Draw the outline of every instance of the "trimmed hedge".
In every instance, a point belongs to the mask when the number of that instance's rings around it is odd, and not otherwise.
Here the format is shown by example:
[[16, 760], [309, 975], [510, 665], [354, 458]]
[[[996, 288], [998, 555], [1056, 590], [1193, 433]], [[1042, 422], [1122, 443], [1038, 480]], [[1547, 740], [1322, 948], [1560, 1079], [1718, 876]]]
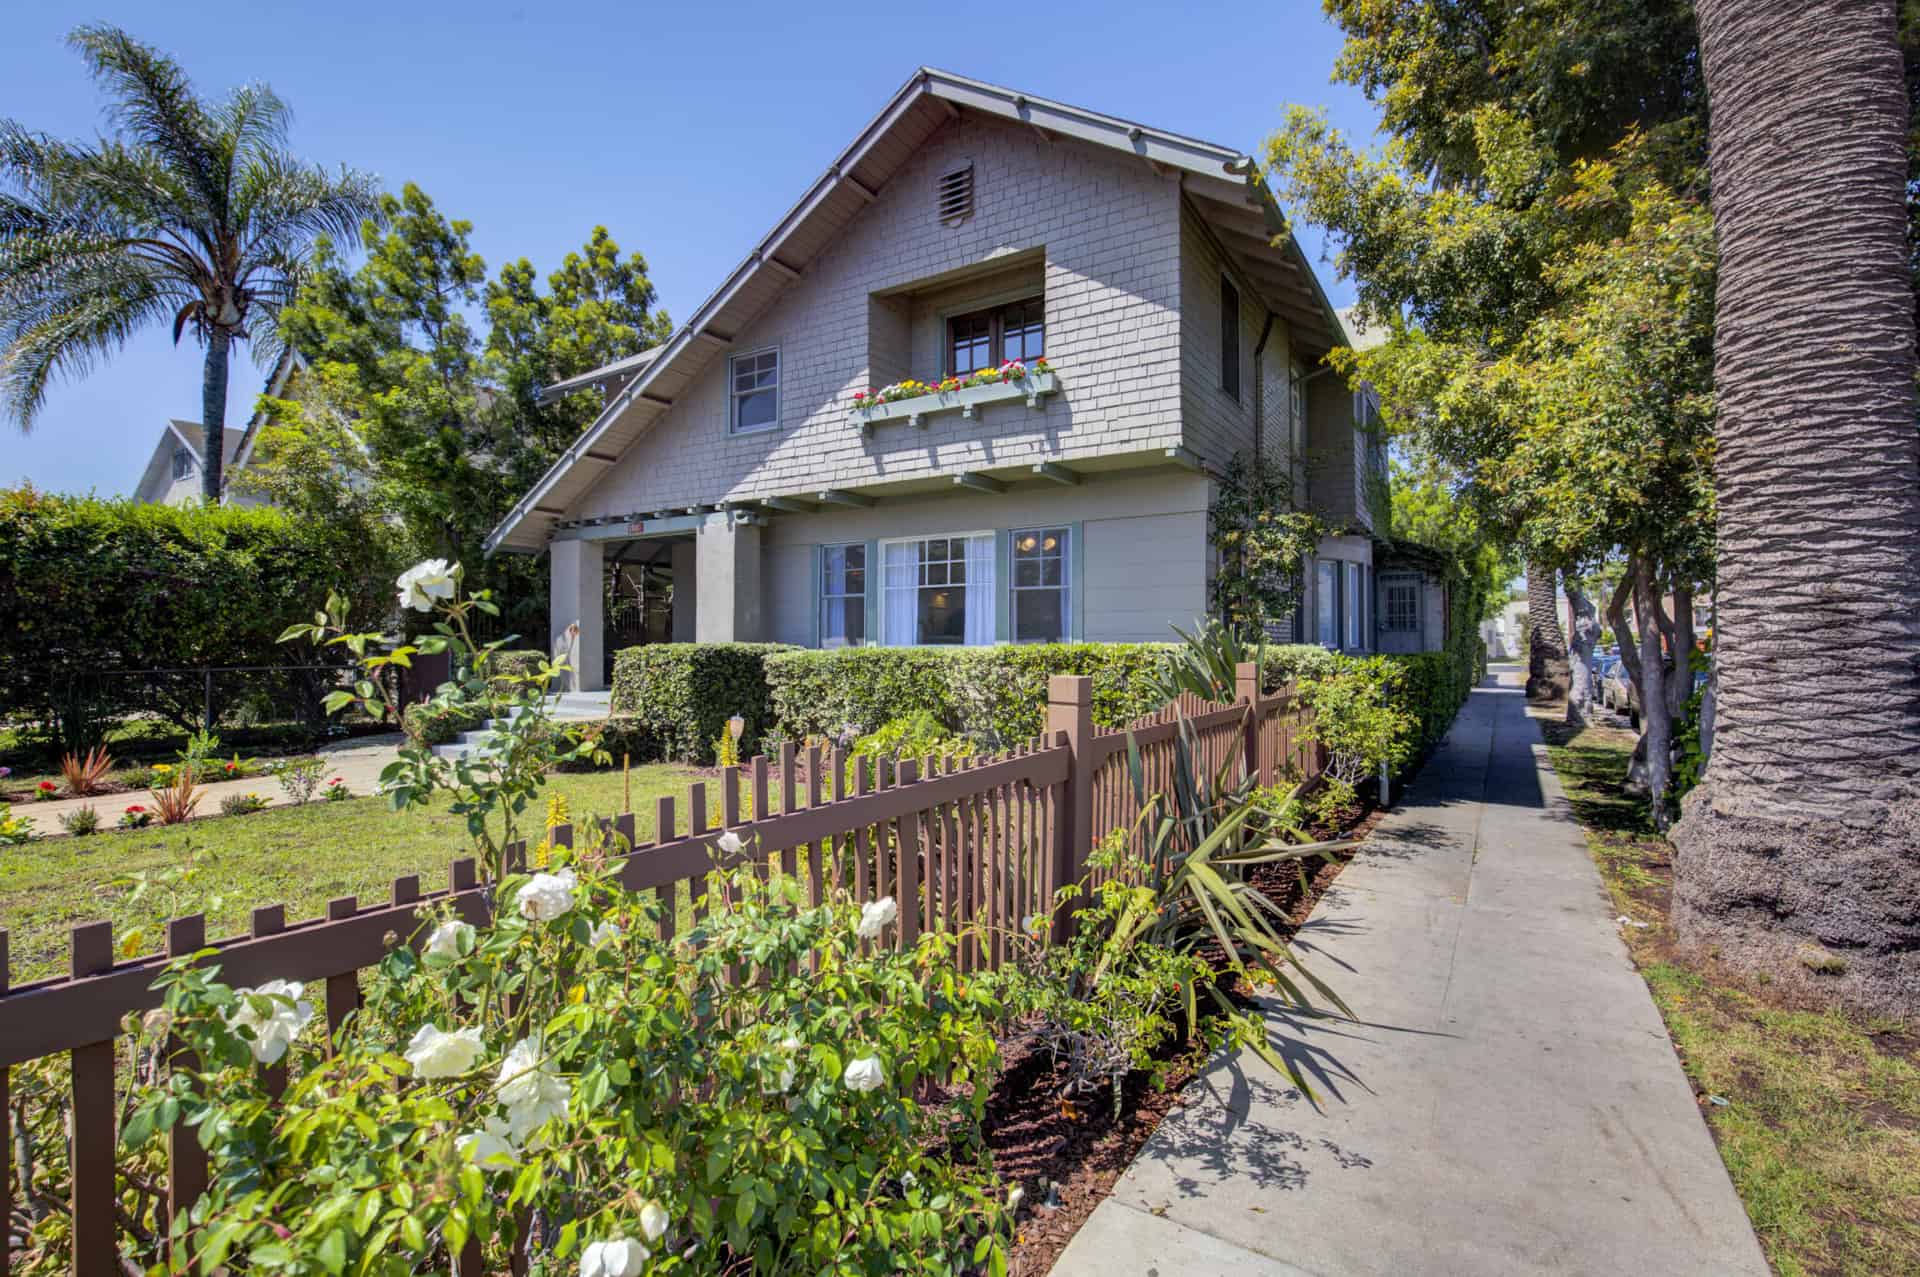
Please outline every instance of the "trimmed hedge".
[[954, 731], [1003, 745], [1031, 738], [1044, 729], [1048, 679], [1055, 674], [1087, 675], [1094, 679], [1094, 719], [1100, 726], [1117, 727], [1157, 707], [1157, 699], [1145, 683], [1172, 644], [1070, 643], [961, 648], [852, 648], [833, 651], [789, 650], [766, 660], [775, 723], [789, 737], [841, 736], [850, 724], [861, 736], [896, 721], [927, 712]]
[[402, 712], [402, 729], [410, 743], [428, 748], [452, 742], [460, 733], [477, 728], [482, 721], [479, 716], [429, 702], [420, 702], [409, 706]]
[[[377, 629], [393, 607], [391, 538], [357, 525], [302, 519], [268, 508], [167, 506], [46, 494], [26, 487], [0, 491], [0, 716], [51, 717], [63, 689], [82, 679], [91, 703], [73, 713], [99, 717], [148, 710], [197, 726], [204, 689], [198, 680], [93, 679], [99, 671], [214, 666], [270, 666], [339, 661], [341, 650], [277, 642], [287, 626], [310, 619], [332, 589], [346, 594], [356, 626]], [[216, 716], [248, 690], [238, 679], [216, 683]]]
[[562, 726], [580, 732], [583, 740], [609, 755], [607, 763], [594, 762], [590, 757], [561, 764], [559, 770], [568, 772], [619, 769], [624, 759], [636, 764], [656, 760], [663, 754], [660, 744], [649, 726], [634, 716], [618, 715], [602, 719], [568, 722]]
[[524, 683], [518, 681], [533, 674], [548, 658], [548, 654], [542, 651], [529, 649], [502, 649], [493, 653], [488, 662], [490, 671], [489, 690], [498, 695], [515, 695], [524, 689]]
[[656, 742], [660, 757], [704, 763], [715, 762], [713, 744], [734, 714], [746, 719], [740, 747], [743, 758], [752, 755], [774, 722], [766, 664], [773, 656], [795, 650], [778, 644], [738, 643], [647, 644], [624, 649], [615, 655], [610, 706], [615, 716], [633, 719], [638, 738]]

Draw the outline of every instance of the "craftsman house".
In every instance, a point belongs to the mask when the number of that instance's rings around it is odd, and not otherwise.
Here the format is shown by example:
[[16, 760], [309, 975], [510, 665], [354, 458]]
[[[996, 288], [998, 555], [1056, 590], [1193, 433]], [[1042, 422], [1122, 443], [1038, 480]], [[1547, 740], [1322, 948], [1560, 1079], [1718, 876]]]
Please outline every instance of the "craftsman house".
[[1323, 361], [1347, 336], [1250, 157], [1235, 150], [937, 71], [921, 69], [666, 343], [545, 391], [602, 395], [599, 417], [489, 536], [488, 551], [550, 554], [554, 636], [578, 620], [581, 686], [602, 687], [613, 649], [644, 640], [766, 640], [812, 646], [1162, 639], [1206, 613], [1212, 561], [1207, 512], [1216, 476], [1235, 453], [1259, 453], [1293, 470], [1296, 499], [1313, 504], [1338, 532], [1322, 542], [1294, 638], [1371, 651], [1375, 629], [1372, 531], [1385, 465], [1363, 401]]

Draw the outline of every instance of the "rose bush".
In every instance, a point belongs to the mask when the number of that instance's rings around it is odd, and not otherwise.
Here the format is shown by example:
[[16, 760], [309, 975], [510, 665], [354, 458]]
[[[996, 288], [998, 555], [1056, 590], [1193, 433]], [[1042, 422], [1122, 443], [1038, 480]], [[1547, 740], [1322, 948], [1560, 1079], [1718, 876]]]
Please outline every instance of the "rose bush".
[[[484, 1272], [505, 1272], [518, 1249], [536, 1273], [624, 1274], [681, 1272], [1004, 1273], [1009, 1216], [979, 1133], [999, 1057], [991, 1028], [1003, 1011], [996, 978], [955, 974], [952, 935], [928, 934], [903, 952], [892, 945], [893, 902], [858, 902], [843, 894], [811, 907], [803, 882], [747, 869], [706, 883], [711, 913], [669, 943], [658, 940], [658, 901], [620, 886], [590, 828], [579, 850], [555, 847], [549, 873], [512, 876], [498, 886], [495, 922], [480, 927], [425, 909], [409, 944], [399, 937], [365, 984], [364, 1005], [329, 1044], [307, 1026], [313, 1010], [290, 985], [230, 990], [214, 968], [185, 958], [164, 975], [165, 1012], [144, 1026], [153, 1045], [172, 1037], [200, 1062], [144, 1089], [124, 1137], [138, 1147], [184, 1121], [209, 1150], [210, 1188], [196, 1212], [190, 1269], [296, 1274], [449, 1272], [471, 1241]], [[288, 1065], [285, 1092], [276, 1096], [262, 1060]]]

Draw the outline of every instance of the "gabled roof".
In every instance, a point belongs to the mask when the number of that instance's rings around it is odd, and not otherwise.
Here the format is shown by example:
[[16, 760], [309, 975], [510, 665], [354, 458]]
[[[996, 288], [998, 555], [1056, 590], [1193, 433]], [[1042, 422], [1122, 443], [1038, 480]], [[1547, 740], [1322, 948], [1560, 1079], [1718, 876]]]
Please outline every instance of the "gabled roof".
[[[261, 392], [262, 397], [283, 398], [287, 383], [294, 373], [307, 368], [307, 361], [290, 346], [283, 351], [270, 372]], [[240, 442], [231, 457], [239, 466], [244, 466], [249, 459], [265, 414], [256, 406], [239, 438]], [[228, 432], [228, 438], [232, 437], [233, 432]]]
[[536, 402], [548, 404], [577, 391], [597, 386], [604, 394], [610, 395], [623, 388], [626, 382], [654, 360], [665, 346], [650, 348], [579, 375], [561, 380], [541, 389], [536, 396]]
[[[1251, 157], [1236, 150], [923, 66], [899, 91], [665, 345], [623, 362], [638, 364], [608, 399], [600, 415], [487, 537], [486, 550], [540, 551], [553, 525], [692, 383], [706, 367], [845, 230], [939, 127], [967, 110], [1025, 125], [1047, 136], [1069, 138], [1133, 154], [1160, 171], [1181, 174], [1183, 189], [1269, 308], [1295, 324], [1301, 346], [1322, 349], [1344, 343], [1344, 331]], [[573, 381], [618, 380], [618, 364]]]

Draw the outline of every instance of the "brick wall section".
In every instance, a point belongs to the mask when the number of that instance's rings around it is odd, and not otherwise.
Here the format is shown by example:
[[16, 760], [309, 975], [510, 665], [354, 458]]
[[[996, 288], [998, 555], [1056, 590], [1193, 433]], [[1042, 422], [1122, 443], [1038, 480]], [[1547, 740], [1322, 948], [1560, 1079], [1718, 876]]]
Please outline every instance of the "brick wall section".
[[[778, 344], [781, 351], [781, 428], [734, 438], [726, 434], [726, 359], [714, 364], [570, 513], [577, 517], [937, 475], [967, 468], [1077, 459], [1180, 444], [1179, 198], [1176, 184], [1132, 158], [967, 115], [939, 130], [830, 251], [734, 342], [736, 355]], [[1048, 354], [1066, 389], [1035, 411], [1018, 404], [990, 409], [971, 422], [953, 414], [931, 418], [925, 431], [899, 423], [879, 426], [866, 438], [848, 418], [853, 390], [894, 378], [889, 368], [869, 368], [872, 295], [1034, 250], [1044, 252]], [[934, 187], [939, 175], [970, 160], [975, 167], [976, 213], [955, 228], [934, 220]], [[902, 354], [898, 333], [882, 342], [881, 360], [897, 369]]]

